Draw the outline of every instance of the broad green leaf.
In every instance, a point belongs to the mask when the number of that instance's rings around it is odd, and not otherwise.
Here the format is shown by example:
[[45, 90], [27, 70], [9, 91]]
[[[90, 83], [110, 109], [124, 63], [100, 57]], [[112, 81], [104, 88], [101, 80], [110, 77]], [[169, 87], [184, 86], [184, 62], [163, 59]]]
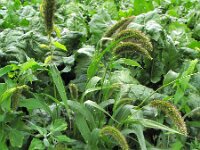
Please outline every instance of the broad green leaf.
[[36, 98], [24, 99], [20, 100], [19, 103], [19, 107], [25, 107], [29, 110], [30, 108], [30, 110], [37, 109], [42, 109], [46, 111], [49, 115], [52, 115], [52, 113], [49, 107], [43, 100], [44, 99], [40, 99], [37, 95]]
[[56, 119], [52, 125], [50, 126], [50, 130], [52, 133], [66, 130], [67, 128], [67, 124], [64, 119]]
[[45, 137], [43, 140], [43, 142], [45, 146], [46, 147], [50, 147], [50, 143], [48, 139]]
[[[198, 52], [200, 52], [200, 41], [194, 40], [189, 42], [191, 43], [187, 46], [190, 48], [194, 49]], [[199, 34], [198, 33], [198, 35], [199, 35]]]
[[45, 147], [42, 141], [36, 138], [33, 138], [30, 145], [28, 150], [45, 150]]
[[23, 72], [27, 71], [27, 70], [32, 68], [33, 67], [37, 65], [38, 67], [38, 63], [33, 59], [31, 59], [29, 60], [23, 64], [22, 64], [20, 68], [21, 72]]
[[103, 9], [99, 9], [101, 10], [98, 10], [97, 14], [93, 15], [90, 22], [89, 21], [90, 33], [92, 33], [92, 37], [91, 40], [93, 44], [94, 42], [94, 44], [98, 42], [102, 36], [103, 34], [112, 24], [111, 24], [112, 22], [110, 14], [108, 14], [107, 10]]
[[9, 66], [6, 66], [0, 69], [0, 77], [1, 77], [11, 71], [13, 67], [11, 65], [7, 65]]
[[15, 129], [11, 129], [9, 133], [9, 139], [12, 146], [15, 147], [21, 148], [23, 143], [24, 137], [23, 133], [20, 131]]
[[26, 99], [20, 100], [19, 105], [21, 107], [26, 107], [28, 109], [35, 109], [42, 108], [41, 103], [38, 99], [30, 98], [31, 99]]
[[39, 94], [33, 94], [36, 100], [40, 102], [41, 104], [41, 108], [43, 109], [48, 113], [49, 113], [50, 116], [52, 116], [52, 112], [49, 106]]
[[52, 43], [55, 44], [53, 45], [57, 48], [61, 49], [65, 51], [67, 51], [67, 47], [66, 49], [65, 45], [62, 44], [57, 41]]
[[172, 146], [172, 149], [175, 150], [179, 150], [184, 149], [184, 145], [182, 141], [177, 140]]
[[144, 13], [145, 13], [154, 9], [152, 2], [153, 1], [141, 0], [134, 0], [134, 12], [133, 10], [134, 14], [134, 15], [138, 15]]

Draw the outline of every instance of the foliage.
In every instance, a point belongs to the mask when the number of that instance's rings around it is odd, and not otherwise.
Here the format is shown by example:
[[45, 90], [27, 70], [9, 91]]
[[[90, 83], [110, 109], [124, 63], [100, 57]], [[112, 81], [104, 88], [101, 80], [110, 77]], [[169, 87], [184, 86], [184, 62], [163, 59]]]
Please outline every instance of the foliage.
[[16, 150], [20, 149], [37, 150], [70, 150], [87, 149], [85, 150], [137, 149], [145, 150], [150, 149], [199, 149], [200, 141], [200, 87], [200, 66], [199, 61], [200, 39], [199, 35], [200, 27], [200, 5], [199, 0], [154, 0], [150, 1], [144, 0], [61, 0], [57, 1], [51, 0], [0, 0], [0, 7], [0, 138], [0, 150]]

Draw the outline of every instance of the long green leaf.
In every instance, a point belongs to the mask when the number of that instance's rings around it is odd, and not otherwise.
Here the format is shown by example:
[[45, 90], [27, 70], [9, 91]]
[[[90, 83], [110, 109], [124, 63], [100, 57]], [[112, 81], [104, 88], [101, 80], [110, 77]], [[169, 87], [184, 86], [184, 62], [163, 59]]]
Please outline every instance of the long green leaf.
[[120, 64], [125, 64], [126, 65], [136, 67], [134, 66], [142, 68], [140, 64], [133, 60], [124, 58], [121, 58], [118, 60], [114, 62]]
[[56, 66], [50, 66], [50, 73], [52, 77], [54, 83], [63, 102], [64, 103], [66, 108], [68, 112], [68, 115], [70, 115], [68, 108], [67, 100], [68, 100], [66, 91], [65, 90], [65, 89], [62, 79], [60, 75], [60, 73]]
[[88, 143], [90, 139], [91, 132], [85, 119], [81, 114], [77, 114], [75, 118], [75, 122], [77, 127], [78, 127], [79, 131], [84, 139], [86, 143]]
[[113, 121], [120, 123], [116, 120], [106, 111], [99, 105], [95, 102], [88, 100], [84, 103], [86, 104], [95, 108], [96, 108], [101, 111], [107, 115], [113, 120], [115, 120]]
[[68, 100], [68, 104], [71, 109], [75, 112], [77, 112], [83, 115], [86, 121], [87, 120], [89, 122], [91, 127], [94, 128], [96, 127], [94, 118], [92, 114], [84, 105], [84, 104], [79, 103], [79, 102]]
[[148, 128], [151, 128], [164, 130], [169, 132], [184, 135], [182, 133], [178, 132], [178, 131], [168, 127], [162, 124], [152, 120], [146, 119], [139, 119], [136, 121], [138, 121], [144, 126]]
[[133, 126], [132, 124], [131, 129], [126, 129], [121, 132], [126, 135], [133, 133], [137, 136], [138, 141], [140, 145], [141, 150], [147, 150], [144, 136], [143, 131], [143, 127], [141, 125], [136, 124], [134, 125]]
[[90, 88], [86, 90], [85, 91], [82, 96], [81, 98], [81, 102], [83, 102], [84, 99], [87, 94], [93, 92], [105, 89], [112, 89], [120, 86], [118, 85], [120, 84], [115, 84], [107, 86], [99, 87]]

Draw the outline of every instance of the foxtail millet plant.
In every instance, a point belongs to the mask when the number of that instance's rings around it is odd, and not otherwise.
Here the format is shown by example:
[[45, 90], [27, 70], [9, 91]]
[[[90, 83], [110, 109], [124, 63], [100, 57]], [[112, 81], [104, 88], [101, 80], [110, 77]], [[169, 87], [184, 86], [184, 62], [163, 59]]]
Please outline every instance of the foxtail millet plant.
[[5, 97], [6, 99], [9, 94], [11, 97], [11, 106], [12, 110], [16, 110], [18, 107], [19, 102], [21, 95], [21, 94], [23, 90], [27, 90], [29, 87], [27, 85], [23, 85], [21, 86], [17, 86], [7, 90], [7, 91], [0, 96], [1, 101], [0, 102], [1, 104], [5, 99]]
[[49, 36], [51, 34], [53, 30], [53, 25], [54, 27], [53, 22], [55, 10], [56, 1], [54, 0], [43, 0], [42, 5], [42, 13], [44, 14], [42, 14], [44, 18], [45, 23], [47, 32]]
[[141, 31], [132, 29], [128, 29], [124, 30], [120, 32], [114, 37], [114, 41], [116, 41], [122, 39], [123, 39], [122, 42], [132, 42], [137, 44], [144, 48], [148, 51], [152, 51], [153, 49], [152, 45], [149, 38], [144, 34]]
[[71, 96], [72, 99], [78, 99], [78, 88], [75, 84], [71, 83], [69, 85], [69, 89]]
[[132, 16], [127, 18], [129, 19], [123, 24], [122, 25], [117, 31], [118, 32], [119, 32], [126, 29], [131, 22], [132, 22], [135, 17], [136, 16]]
[[160, 100], [155, 100], [150, 103], [152, 107], [155, 107], [159, 109], [165, 113], [173, 122], [178, 130], [183, 134], [186, 136], [187, 136], [187, 130], [186, 125], [183, 118], [182, 117], [180, 113], [176, 107], [172, 104], [168, 102]]
[[100, 130], [100, 134], [103, 135], [109, 135], [113, 137], [119, 144], [122, 149], [123, 150], [128, 150], [129, 148], [129, 147], [125, 138], [122, 134], [117, 128], [110, 126], [106, 126]]
[[123, 19], [119, 21], [115, 24], [109, 29], [105, 32], [104, 37], [110, 37], [114, 35], [114, 34], [123, 30], [127, 28], [127, 27], [130, 23], [135, 17], [133, 16], [131, 17], [130, 17]]
[[[105, 38], [110, 38], [111, 41], [114, 41], [118, 43], [112, 48], [112, 53], [118, 57], [132, 58], [136, 52], [142, 53], [145, 56], [150, 59], [153, 59], [150, 54], [151, 51], [153, 51], [153, 47], [151, 43], [149, 38], [144, 34], [140, 31], [132, 29], [126, 29], [127, 27], [131, 22], [134, 18], [134, 16], [128, 18], [126, 18], [120, 21], [111, 27], [104, 35]], [[102, 46], [105, 46], [106, 42], [107, 39], [103, 39], [102, 44]]]
[[14, 92], [12, 97], [11, 98], [11, 104], [12, 110], [16, 110], [18, 108], [19, 100], [20, 99], [22, 90], [18, 90]]
[[134, 54], [138, 52], [146, 56], [147, 58], [152, 59], [153, 59], [149, 53], [146, 49], [142, 47], [138, 44], [130, 42], [123, 42], [125, 43], [121, 43], [116, 46], [113, 51], [115, 55], [115, 56], [120, 57], [129, 58], [133, 57]]

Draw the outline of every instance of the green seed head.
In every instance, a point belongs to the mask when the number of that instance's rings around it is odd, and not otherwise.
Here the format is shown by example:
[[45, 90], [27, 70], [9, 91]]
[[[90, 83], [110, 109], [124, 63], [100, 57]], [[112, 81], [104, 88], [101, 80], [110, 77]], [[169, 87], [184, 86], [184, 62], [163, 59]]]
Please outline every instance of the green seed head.
[[69, 83], [69, 88], [72, 99], [78, 99], [78, 89], [76, 85], [71, 83], [70, 85]]
[[134, 18], [133, 15], [132, 17], [126, 18], [119, 21], [115, 24], [108, 30], [107, 31], [104, 35], [104, 37], [110, 37], [117, 32], [119, 32], [120, 29], [120, 31], [125, 29], [128, 25]]
[[123, 42], [125, 43], [121, 43], [116, 46], [113, 51], [115, 55], [117, 55], [119, 57], [129, 58], [133, 57], [135, 53], [140, 53], [147, 57], [147, 58], [152, 59], [152, 58], [148, 51], [142, 47], [141, 46], [141, 45], [135, 43], [129, 42]]
[[129, 148], [129, 147], [125, 138], [122, 134], [117, 128], [111, 126], [107, 126], [105, 127], [100, 130], [100, 134], [103, 135], [109, 135], [113, 137], [119, 144], [122, 149], [123, 150], [128, 150]]
[[51, 34], [51, 33], [53, 30], [53, 23], [55, 8], [55, 4], [56, 4], [55, 0], [43, 0], [42, 7], [44, 8], [42, 9], [45, 23], [47, 32], [49, 33], [47, 34]]
[[159, 109], [165, 113], [174, 123], [179, 131], [185, 135], [187, 136], [187, 130], [186, 125], [183, 118], [182, 117], [180, 113], [175, 106], [168, 102], [167, 102], [160, 100], [155, 100], [151, 102], [151, 106], [155, 107]]
[[131, 29], [127, 29], [120, 32], [120, 33], [116, 35], [114, 39], [115, 41], [117, 40], [124, 39], [121, 41], [126, 42], [131, 42], [139, 44], [139, 45], [149, 51], [152, 51], [153, 49], [152, 45], [149, 38], [140, 31]]

